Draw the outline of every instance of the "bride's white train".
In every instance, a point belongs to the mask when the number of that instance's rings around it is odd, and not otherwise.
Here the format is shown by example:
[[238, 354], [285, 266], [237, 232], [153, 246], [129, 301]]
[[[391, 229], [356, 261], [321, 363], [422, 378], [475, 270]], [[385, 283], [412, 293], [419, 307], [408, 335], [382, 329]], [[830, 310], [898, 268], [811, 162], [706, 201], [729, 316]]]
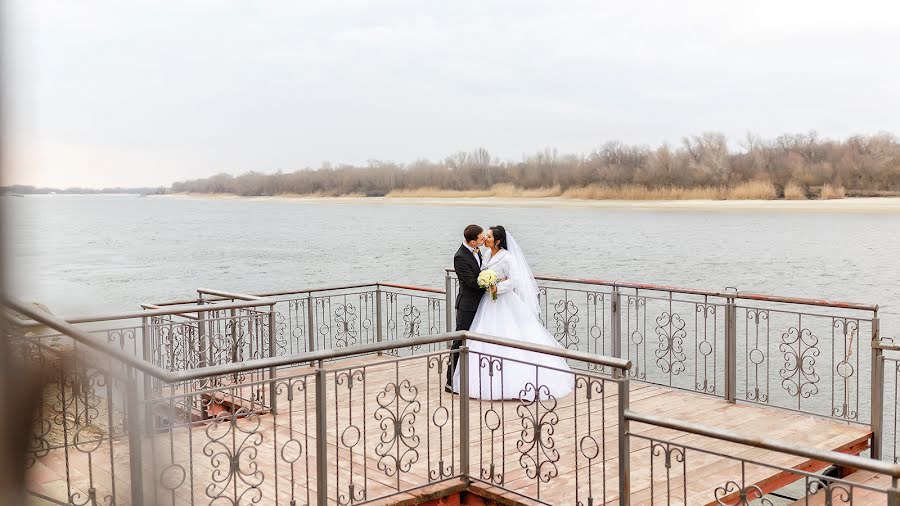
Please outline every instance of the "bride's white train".
[[[470, 397], [485, 399], [512, 399], [533, 400], [537, 392], [539, 398], [567, 396], [574, 389], [574, 376], [564, 358], [524, 350], [468, 340], [469, 356], [468, 363]], [[537, 284], [520, 248], [512, 236], [506, 232], [507, 244], [484, 265], [484, 269], [492, 269], [503, 280], [497, 286], [497, 300], [493, 302], [488, 292], [482, 297], [474, 320], [470, 328], [472, 332], [535, 344], [561, 348], [557, 340], [545, 329], [538, 316], [539, 306]], [[453, 391], [459, 392], [461, 367], [456, 367], [453, 379]]]

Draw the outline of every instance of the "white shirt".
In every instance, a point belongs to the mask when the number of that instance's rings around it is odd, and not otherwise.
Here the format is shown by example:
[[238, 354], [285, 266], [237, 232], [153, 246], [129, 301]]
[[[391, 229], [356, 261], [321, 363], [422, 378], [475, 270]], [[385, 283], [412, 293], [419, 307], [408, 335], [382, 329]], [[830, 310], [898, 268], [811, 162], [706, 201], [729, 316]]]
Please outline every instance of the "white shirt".
[[464, 241], [463, 246], [471, 252], [475, 258], [480, 268], [482, 267], [482, 261], [478, 253], [481, 250], [477, 248], [473, 248], [466, 243]]

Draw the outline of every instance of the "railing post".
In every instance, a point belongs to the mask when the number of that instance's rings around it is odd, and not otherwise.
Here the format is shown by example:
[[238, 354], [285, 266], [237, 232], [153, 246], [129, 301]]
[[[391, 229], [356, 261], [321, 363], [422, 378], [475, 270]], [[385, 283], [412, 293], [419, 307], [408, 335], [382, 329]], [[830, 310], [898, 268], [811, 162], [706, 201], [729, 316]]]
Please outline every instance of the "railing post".
[[445, 318], [445, 332], [453, 332], [452, 311], [454, 308], [452, 297], [452, 279], [449, 271], [445, 271], [445, 303], [446, 307]]
[[728, 403], [736, 403], [737, 377], [737, 317], [735, 299], [733, 296], [728, 296], [726, 302], [725, 315], [725, 398]]
[[876, 314], [872, 321], [871, 360], [872, 359], [870, 384], [871, 406], [870, 419], [872, 438], [870, 451], [873, 459], [880, 459], [882, 455], [884, 400], [884, 358], [883, 351], [880, 346], [880, 322]]
[[[275, 305], [273, 304], [268, 307], [270, 311], [268, 316], [269, 336], [268, 349], [269, 357], [272, 358], [277, 355], [276, 336], [276, 320]], [[272, 380], [269, 385], [269, 396], [270, 410], [272, 414], [277, 414], [276, 374], [277, 372], [277, 367], [269, 367], [269, 377]]]
[[620, 506], [630, 506], [630, 457], [629, 422], [625, 416], [625, 411], [629, 408], [630, 402], [630, 392], [629, 381], [627, 371], [623, 370], [617, 370], [618, 382], [618, 443], [619, 465], [619, 502]]
[[312, 294], [308, 292], [307, 299], [307, 317], [308, 339], [308, 352], [313, 352], [316, 348], [315, 330], [314, 323], [314, 312]]
[[128, 435], [131, 496], [131, 504], [139, 506], [144, 504], [142, 441], [142, 435], [141, 420], [142, 416], [138, 415], [139, 405], [136, 371], [129, 369], [128, 374], [129, 380], [127, 384], [128, 395], [126, 397], [127, 429]]
[[[146, 420], [145, 428], [148, 434], [152, 431], [152, 410], [150, 401], [152, 394], [152, 379], [150, 375], [142, 372], [141, 375], [143, 379], [143, 392], [142, 401], [146, 403], [144, 419]], [[142, 318], [142, 358], [147, 364], [152, 364], [152, 330], [147, 316]]]
[[887, 492], [887, 506], [900, 506], [900, 489], [898, 489], [898, 477], [892, 477], [891, 486]]
[[327, 431], [328, 429], [326, 407], [327, 407], [326, 371], [324, 368], [324, 361], [320, 360], [316, 371], [316, 396], [315, 400], [316, 406], [316, 475], [317, 479], [316, 496], [318, 506], [327, 506], [328, 502], [328, 490], [327, 481], [328, 477], [327, 438]]
[[[383, 323], [382, 310], [383, 310], [382, 301], [382, 293], [380, 284], [376, 284], [376, 300], [375, 304], [376, 318], [376, 342], [381, 343], [383, 340], [383, 331], [382, 327]], [[383, 351], [378, 351], [377, 353], [378, 357], [383, 355]]]
[[[460, 399], [460, 469], [464, 482], [468, 485], [470, 482], [470, 429], [469, 425], [470, 419], [469, 407], [470, 403], [469, 384], [469, 369], [468, 346], [464, 338], [459, 349], [460, 385], [459, 393]], [[450, 359], [452, 363], [452, 355]]]
[[620, 314], [621, 308], [621, 299], [618, 285], [614, 284], [612, 288], [611, 301], [611, 319], [610, 323], [611, 337], [611, 353], [613, 357], [622, 358], [621, 325], [621, 318]]

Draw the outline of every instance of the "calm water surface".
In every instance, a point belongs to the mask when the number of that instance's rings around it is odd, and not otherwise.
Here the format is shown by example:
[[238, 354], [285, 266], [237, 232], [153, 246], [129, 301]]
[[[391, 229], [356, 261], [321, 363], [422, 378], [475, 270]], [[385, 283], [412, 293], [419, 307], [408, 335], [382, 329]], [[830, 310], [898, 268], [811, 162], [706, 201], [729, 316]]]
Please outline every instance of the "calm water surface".
[[199, 287], [249, 292], [380, 280], [443, 287], [443, 268], [449, 265], [466, 223], [503, 224], [519, 239], [536, 273], [648, 282], [718, 290], [730, 285], [742, 290], [794, 296], [823, 297], [881, 304], [883, 335], [900, 335], [900, 265], [895, 258], [900, 248], [900, 214], [652, 210], [460, 206], [442, 205], [382, 205], [359, 203], [301, 203], [288, 201], [216, 200], [122, 196], [32, 196], [4, 199], [11, 227], [12, 287], [18, 298], [43, 302], [55, 313], [66, 315], [138, 309], [140, 303], [192, 296]]

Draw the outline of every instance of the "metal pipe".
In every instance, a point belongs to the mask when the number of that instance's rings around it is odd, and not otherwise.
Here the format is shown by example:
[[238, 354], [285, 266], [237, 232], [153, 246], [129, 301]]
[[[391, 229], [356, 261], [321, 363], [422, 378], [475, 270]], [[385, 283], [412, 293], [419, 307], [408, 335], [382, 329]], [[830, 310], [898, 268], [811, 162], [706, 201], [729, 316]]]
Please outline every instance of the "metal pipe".
[[877, 317], [872, 320], [872, 345], [871, 358], [872, 362], [870, 384], [870, 424], [872, 432], [871, 455], [873, 459], [880, 459], [882, 454], [883, 438], [884, 383], [884, 359], [883, 350], [876, 345], [880, 340], [880, 322]]
[[[397, 348], [396, 342], [387, 341], [382, 343], [371, 343], [336, 349], [318, 351], [295, 355], [249, 360], [238, 363], [232, 363], [210, 366], [204, 369], [197, 369], [168, 373], [167, 380], [174, 382], [194, 380], [210, 376], [235, 373], [272, 367], [277, 367], [364, 354], [369, 354]], [[625, 370], [631, 369], [631, 361], [617, 358], [595, 355], [563, 348], [540, 345], [463, 331], [449, 333], [414, 337], [403, 340], [404, 347], [425, 346], [436, 343], [446, 342], [456, 339], [464, 339], [556, 356], [568, 359]]]
[[735, 301], [733, 297], [729, 297], [726, 304], [725, 325], [725, 399], [730, 403], [736, 403], [737, 377], [737, 317]]
[[630, 501], [630, 431], [629, 420], [626, 415], [630, 406], [630, 385], [627, 374], [618, 373], [618, 404], [617, 408], [618, 414], [618, 445], [619, 467], [619, 502], [620, 506], [630, 506]]
[[[152, 380], [151, 375], [145, 372], [141, 372], [143, 380], [143, 394], [141, 401], [145, 403], [145, 416], [147, 433], [150, 434], [152, 421], [152, 409], [149, 401], [152, 394]], [[152, 363], [152, 350], [151, 327], [147, 317], [142, 318], [142, 359], [147, 363]]]
[[316, 348], [315, 330], [314, 323], [314, 314], [312, 294], [311, 293], [307, 295], [307, 305], [306, 303], [307, 310], [308, 348], [308, 352], [314, 352]]
[[328, 476], [328, 458], [327, 431], [328, 429], [326, 411], [327, 405], [326, 372], [324, 368], [324, 362], [320, 360], [316, 371], [316, 386], [315, 390], [316, 394], [316, 447], [317, 451], [316, 460], [316, 475], [317, 479], [316, 494], [317, 504], [320, 506], [327, 506], [328, 502], [327, 486]]
[[[467, 485], [471, 482], [470, 475], [470, 407], [469, 362], [467, 342], [464, 340], [459, 349], [460, 385], [459, 389], [460, 403], [460, 471], [464, 481]], [[452, 355], [450, 359], [452, 362]]]
[[715, 428], [684, 422], [670, 418], [653, 415], [642, 414], [627, 410], [624, 419], [632, 421], [727, 441], [753, 447], [831, 463], [843, 467], [859, 469], [881, 474], [885, 474], [896, 478], [900, 476], [900, 465], [843, 453], [791, 444], [776, 440], [759, 437], [753, 437], [727, 430]]
[[[273, 358], [277, 356], [276, 339], [276, 316], [274, 305], [271, 305], [268, 317], [268, 338], [268, 349], [269, 357]], [[275, 367], [269, 367], [269, 376], [272, 381], [269, 384], [269, 396], [270, 410], [272, 414], [277, 414], [276, 376], [277, 371]]]
[[131, 504], [140, 506], [144, 504], [142, 457], [142, 442], [141, 417], [138, 413], [139, 409], [138, 394], [134, 372], [130, 371], [130, 379], [126, 386], [128, 394], [126, 400], [128, 435], [130, 477], [131, 497]]
[[92, 349], [103, 353], [117, 360], [126, 365], [164, 380], [170, 378], [171, 374], [163, 369], [146, 362], [135, 356], [124, 352], [117, 346], [111, 345], [105, 340], [76, 327], [65, 321], [55, 316], [35, 310], [33, 307], [15, 299], [6, 299], [2, 304], [19, 313], [30, 318], [39, 325], [44, 325], [70, 337], [76, 341]]
[[[211, 309], [209, 305], [196, 304], [189, 306], [169, 309], [149, 310], [145, 311], [84, 317], [64, 318], [55, 317], [66, 323], [73, 324], [89, 323], [118, 320], [133, 319], [138, 319], [148, 316], [157, 316], [180, 315], [183, 313], [193, 313], [204, 310]], [[216, 305], [214, 309], [240, 309], [251, 308], [270, 305], [277, 303], [277, 301], [263, 298], [252, 301], [243, 301]], [[32, 318], [33, 321], [24, 320], [16, 323], [24, 327], [35, 326], [43, 323], [29, 314], [16, 309], [16, 311]], [[12, 303], [7, 305], [12, 307]]]
[[[376, 298], [375, 304], [376, 320], [376, 342], [381, 343], [383, 339], [382, 297], [381, 284], [377, 285], [375, 294]], [[377, 353], [381, 355], [382, 351]]]
[[[387, 342], [366, 344], [334, 350], [313, 351], [301, 354], [250, 360], [242, 362], [208, 366], [204, 368], [175, 372], [170, 372], [128, 354], [100, 339], [54, 316], [39, 312], [19, 301], [7, 300], [5, 304], [16, 311], [62, 333], [91, 348], [166, 382], [177, 382], [197, 379], [224, 374], [317, 361], [389, 350], [397, 347], [395, 343]], [[547, 354], [569, 359], [626, 370], [631, 368], [631, 362], [627, 360], [590, 354], [563, 348], [545, 346], [469, 332], [453, 332], [443, 334], [420, 336], [403, 341], [405, 346], [422, 346], [459, 339], [466, 339]], [[198, 306], [194, 309], [207, 310], [210, 306]], [[141, 316], [153, 316], [149, 312]]]
[[387, 282], [379, 282], [378, 285], [393, 288], [413, 291], [428, 292], [426, 293], [444, 294], [445, 291], [437, 288], [417, 286], [413, 285], [409, 285], [399, 284]]
[[[686, 294], [722, 297], [733, 296], [738, 299], [820, 306], [871, 311], [877, 311], [879, 306], [875, 304], [870, 304], [823, 299], [791, 297], [752, 293], [732, 293], [644, 283], [613, 281], [596, 279], [541, 275], [534, 275], [536, 280], [543, 281], [564, 282], [591, 285], [628, 288], [682, 293]], [[446, 272], [455, 272], [450, 268], [446, 268]]]
[[200, 288], [196, 290], [200, 296], [205, 295], [212, 295], [224, 298], [225, 299], [235, 299], [249, 301], [257, 301], [263, 298], [255, 295], [244, 294], [211, 289]]
[[613, 357], [622, 358], [621, 327], [621, 299], [618, 286], [613, 286], [611, 297], [611, 314], [610, 318], [611, 342], [611, 353]]
[[445, 323], [445, 332], [453, 332], [451, 313], [451, 308], [454, 308], [452, 297], [452, 279], [448, 271], [445, 274], [445, 302], [446, 306]]

